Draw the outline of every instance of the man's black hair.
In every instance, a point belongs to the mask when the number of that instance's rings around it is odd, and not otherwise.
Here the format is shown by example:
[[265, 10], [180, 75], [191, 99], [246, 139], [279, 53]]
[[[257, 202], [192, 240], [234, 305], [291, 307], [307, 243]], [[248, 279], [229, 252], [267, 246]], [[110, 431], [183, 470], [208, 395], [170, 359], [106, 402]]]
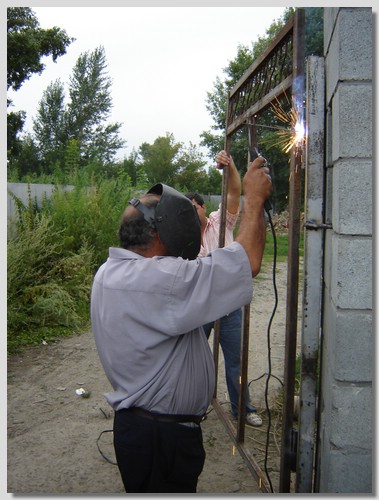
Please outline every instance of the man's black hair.
[[[138, 246], [141, 249], [146, 249], [154, 236], [154, 229], [145, 221], [143, 213], [136, 211], [136, 213], [131, 216], [124, 216], [122, 217], [118, 233], [121, 248], [130, 249]], [[144, 195], [144, 205], [152, 208], [156, 207], [159, 201], [155, 195]]]
[[192, 201], [193, 200], [195, 200], [198, 205], [203, 206], [205, 202], [201, 195], [200, 195], [197, 193], [186, 193], [186, 195], [185, 196]]

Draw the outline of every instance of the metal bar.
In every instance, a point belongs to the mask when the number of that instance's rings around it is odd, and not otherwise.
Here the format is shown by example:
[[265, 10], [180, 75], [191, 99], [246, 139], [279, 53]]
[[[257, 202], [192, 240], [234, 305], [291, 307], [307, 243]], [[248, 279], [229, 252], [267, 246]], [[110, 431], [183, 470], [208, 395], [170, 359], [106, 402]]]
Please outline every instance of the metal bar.
[[[227, 198], [228, 187], [229, 173], [229, 168], [224, 166], [223, 171], [222, 184], [221, 207], [221, 218], [220, 222], [219, 243], [220, 248], [224, 247], [225, 239], [226, 218]], [[220, 321], [219, 319], [214, 322], [213, 352], [213, 354], [215, 369], [215, 382], [214, 397], [217, 398], [218, 369], [219, 359], [219, 347], [220, 325]], [[230, 146], [230, 138], [226, 137], [224, 147], [227, 152]]]
[[[284, 393], [282, 427], [282, 436], [279, 492], [284, 493], [289, 493], [291, 484], [291, 466], [294, 460], [293, 453], [292, 439], [294, 392], [296, 359], [297, 335], [299, 265], [300, 219], [301, 197], [301, 182], [302, 172], [301, 157], [296, 154], [293, 147], [291, 154], [290, 182], [289, 191], [289, 215], [288, 248], [287, 291], [286, 324], [286, 332], [284, 370]], [[302, 42], [304, 38], [304, 9], [297, 9], [295, 14], [294, 35], [294, 78], [292, 95], [303, 100], [304, 76], [304, 46]]]
[[[243, 322], [240, 363], [240, 376], [238, 409], [237, 426], [237, 441], [240, 443], [244, 442], [245, 432], [246, 404], [246, 393], [248, 389], [247, 381], [248, 369], [249, 346], [250, 324], [250, 305], [245, 305], [243, 312]], [[250, 117], [248, 125], [249, 145], [249, 152], [251, 151], [251, 146], [257, 145], [256, 136], [256, 129], [254, 117]], [[249, 153], [249, 160], [252, 161], [252, 160]]]
[[226, 215], [227, 201], [229, 173], [229, 168], [224, 166], [223, 171], [223, 181], [222, 185], [221, 204], [221, 219], [220, 223], [219, 242], [219, 246], [221, 249], [224, 245], [225, 241]]
[[219, 353], [219, 347], [220, 325], [220, 321], [216, 320], [214, 324], [213, 343], [213, 355], [215, 371], [215, 382], [213, 398], [217, 398], [218, 375]]
[[301, 364], [299, 430], [296, 485], [296, 493], [312, 493], [313, 487], [313, 473], [316, 421], [317, 395], [317, 369], [319, 350], [319, 338], [321, 326], [323, 259], [324, 230], [313, 230], [315, 227], [325, 229], [327, 225], [323, 224], [324, 216], [324, 199], [325, 170], [324, 166], [325, 150], [324, 134], [325, 122], [324, 58], [310, 57], [307, 63], [306, 121], [308, 129], [306, 163], [305, 194], [305, 220], [312, 220], [312, 226], [308, 225], [304, 237], [304, 271]]
[[241, 348], [240, 367], [240, 374], [239, 397], [238, 407], [237, 428], [237, 441], [240, 443], [244, 442], [245, 432], [246, 404], [246, 393], [248, 389], [247, 381], [248, 369], [249, 344], [250, 324], [250, 304], [244, 306], [243, 315], [243, 324]]
[[[257, 115], [269, 106], [273, 100], [285, 94], [288, 89], [292, 86], [292, 95], [296, 94], [295, 83], [297, 76], [302, 75], [303, 60], [304, 54], [300, 54], [303, 44], [303, 31], [304, 15], [297, 10], [295, 14], [265, 51], [244, 74], [229, 94], [226, 118], [226, 135], [225, 150], [229, 149], [227, 145], [231, 135], [244, 126], [251, 117]], [[298, 157], [292, 157], [291, 164], [290, 199], [294, 200], [290, 209], [289, 254], [292, 263], [288, 272], [288, 287], [294, 286], [294, 291], [288, 295], [287, 304], [287, 317], [286, 336], [292, 329], [292, 324], [297, 318], [298, 264], [298, 253], [300, 214], [301, 162]], [[244, 434], [243, 405], [245, 394], [242, 387], [247, 365], [248, 353], [247, 341], [248, 333], [244, 328], [243, 344], [241, 350], [241, 382], [239, 400], [239, 413], [237, 435], [234, 427], [223, 411], [215, 395], [213, 405], [228, 431], [242, 457], [265, 492], [271, 491], [265, 478], [253, 458], [243, 445]], [[215, 335], [214, 351], [216, 370], [216, 384], [218, 365], [218, 334]], [[285, 368], [285, 377], [289, 378], [289, 394], [294, 381], [294, 374]], [[289, 416], [292, 424], [293, 408], [293, 396]], [[288, 352], [293, 352], [293, 347], [290, 342]], [[250, 317], [250, 313], [245, 310], [245, 318]], [[296, 310], [295, 315], [290, 310], [293, 306]], [[272, 64], [279, 67], [272, 70]], [[227, 192], [223, 183], [223, 193]], [[294, 337], [296, 350], [296, 330]]]
[[236, 438], [236, 430], [229, 416], [223, 409], [216, 398], [212, 400], [212, 405], [226, 429], [229, 435], [240, 454], [246, 463], [255, 480], [256, 480], [260, 489], [264, 493], [271, 493], [271, 490], [265, 476], [259, 467], [254, 458], [244, 444], [239, 442]]
[[294, 25], [294, 17], [292, 17], [280, 31], [275, 38], [269, 45], [266, 49], [253, 63], [242, 76], [231, 90], [230, 93], [230, 98], [239, 90], [257, 69], [265, 59], [269, 58], [270, 53], [274, 50], [277, 45], [279, 45], [284, 38], [290, 35]]
[[265, 109], [270, 106], [272, 101], [277, 98], [278, 100], [283, 95], [284, 95], [287, 90], [291, 88], [292, 84], [292, 76], [288, 76], [287, 78], [283, 80], [280, 84], [270, 91], [267, 95], [262, 98], [258, 100], [251, 106], [244, 111], [235, 119], [228, 125], [227, 130], [227, 135], [232, 135], [246, 124], [246, 121], [249, 116], [253, 116], [261, 112]]

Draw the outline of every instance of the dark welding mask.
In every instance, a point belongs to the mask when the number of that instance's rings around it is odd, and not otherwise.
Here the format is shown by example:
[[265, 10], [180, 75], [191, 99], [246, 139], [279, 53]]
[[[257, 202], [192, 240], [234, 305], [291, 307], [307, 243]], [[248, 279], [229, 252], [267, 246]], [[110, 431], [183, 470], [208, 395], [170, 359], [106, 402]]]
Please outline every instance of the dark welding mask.
[[196, 258], [200, 250], [201, 242], [201, 236], [200, 221], [196, 209], [188, 198], [174, 189], [162, 183], [158, 183], [149, 190], [148, 193], [160, 195], [161, 197], [156, 207], [152, 208], [146, 206], [137, 199], [130, 200], [129, 203], [142, 212], [146, 221], [156, 229], [162, 242], [166, 247], [170, 255], [187, 259], [192, 260]]

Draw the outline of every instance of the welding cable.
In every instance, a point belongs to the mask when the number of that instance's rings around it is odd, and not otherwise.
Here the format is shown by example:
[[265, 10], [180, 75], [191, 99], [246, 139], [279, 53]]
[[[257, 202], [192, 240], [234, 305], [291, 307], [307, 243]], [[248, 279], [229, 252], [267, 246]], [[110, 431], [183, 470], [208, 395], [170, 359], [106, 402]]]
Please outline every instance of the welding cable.
[[114, 461], [106, 456], [102, 451], [100, 447], [99, 443], [101, 436], [105, 433], [112, 432], [113, 434], [113, 429], [109, 429], [107, 430], [103, 430], [98, 437], [96, 443], [98, 450], [103, 458], [109, 463], [113, 465], [117, 465], [117, 462]]
[[[250, 380], [250, 382], [248, 384], [249, 388], [252, 382], [255, 382], [261, 379], [269, 373], [265, 372], [258, 377]], [[284, 382], [277, 376], [271, 373], [271, 377], [274, 378], [284, 387]]]
[[265, 400], [266, 410], [268, 418], [268, 422], [266, 436], [266, 442], [264, 466], [265, 471], [272, 493], [274, 492], [271, 480], [267, 469], [268, 451], [270, 438], [271, 418], [271, 412], [269, 406], [268, 398], [269, 382], [272, 375], [271, 370], [271, 328], [278, 304], [278, 294], [276, 282], [276, 272], [277, 250], [276, 234], [275, 231], [270, 212], [267, 210], [266, 212], [268, 216], [269, 223], [273, 238], [273, 255], [272, 278], [274, 293], [274, 305], [267, 329], [267, 339], [268, 361], [268, 370], [265, 388]]

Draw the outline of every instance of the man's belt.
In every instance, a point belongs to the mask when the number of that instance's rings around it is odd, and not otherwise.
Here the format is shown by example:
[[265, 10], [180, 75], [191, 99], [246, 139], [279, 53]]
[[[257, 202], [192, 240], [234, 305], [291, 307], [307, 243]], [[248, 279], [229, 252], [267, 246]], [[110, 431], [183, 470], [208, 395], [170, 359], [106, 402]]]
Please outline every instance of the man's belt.
[[146, 419], [153, 420], [160, 422], [180, 423], [184, 423], [193, 422], [199, 425], [204, 419], [204, 415], [194, 415], [172, 414], [163, 414], [155, 412], [151, 412], [141, 408], [137, 407], [132, 407], [120, 410], [121, 411], [126, 411]]

